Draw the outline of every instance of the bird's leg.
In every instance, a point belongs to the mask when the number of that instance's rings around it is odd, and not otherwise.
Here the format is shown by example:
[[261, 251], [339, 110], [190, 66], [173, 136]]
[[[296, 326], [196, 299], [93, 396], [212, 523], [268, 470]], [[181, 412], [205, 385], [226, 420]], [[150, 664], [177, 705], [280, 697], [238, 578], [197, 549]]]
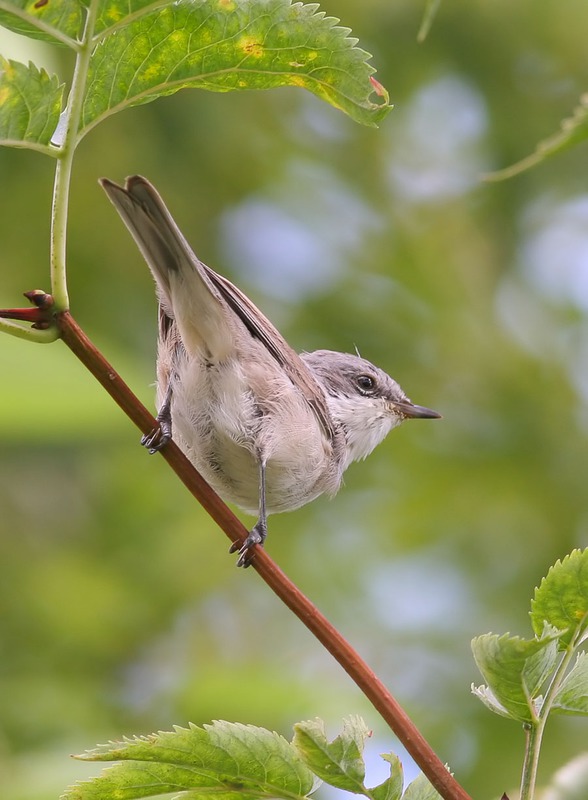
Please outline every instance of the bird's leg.
[[150, 433], [144, 435], [141, 439], [141, 445], [148, 448], [150, 455], [158, 452], [172, 437], [171, 403], [173, 390], [173, 382], [170, 374], [170, 376], [163, 403], [156, 417], [158, 424]]
[[229, 552], [232, 553], [238, 550], [239, 554], [239, 558], [237, 562], [237, 566], [247, 568], [251, 563], [253, 555], [252, 551], [255, 545], [263, 546], [267, 533], [266, 490], [266, 465], [265, 460], [259, 459], [259, 515], [256, 523], [240, 547], [236, 541], [231, 547]]

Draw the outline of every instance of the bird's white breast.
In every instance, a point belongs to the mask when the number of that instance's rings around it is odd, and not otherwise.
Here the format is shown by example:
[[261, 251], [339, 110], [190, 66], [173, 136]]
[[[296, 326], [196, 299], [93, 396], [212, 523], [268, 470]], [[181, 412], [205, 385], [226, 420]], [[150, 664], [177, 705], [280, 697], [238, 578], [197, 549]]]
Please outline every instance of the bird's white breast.
[[266, 460], [266, 496], [268, 513], [273, 513], [295, 509], [324, 493], [335, 494], [341, 482], [343, 464], [333, 458], [332, 445], [326, 438], [313, 411], [300, 393], [283, 373], [277, 372], [276, 385], [268, 384], [266, 366], [262, 358], [258, 365], [236, 360], [209, 366], [199, 359], [186, 358], [180, 366], [172, 401], [173, 438], [209, 484], [225, 499], [253, 514], [257, 513], [259, 500], [259, 460]]

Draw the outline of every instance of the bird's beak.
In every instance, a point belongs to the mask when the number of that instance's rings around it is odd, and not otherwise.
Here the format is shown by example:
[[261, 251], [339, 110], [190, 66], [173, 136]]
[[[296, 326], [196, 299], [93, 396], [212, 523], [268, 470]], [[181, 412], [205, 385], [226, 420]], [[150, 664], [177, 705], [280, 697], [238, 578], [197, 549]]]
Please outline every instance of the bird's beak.
[[442, 418], [441, 414], [429, 408], [413, 404], [408, 401], [406, 402], [397, 402], [393, 403], [394, 409], [405, 417], [408, 418], [415, 418], [428, 419]]

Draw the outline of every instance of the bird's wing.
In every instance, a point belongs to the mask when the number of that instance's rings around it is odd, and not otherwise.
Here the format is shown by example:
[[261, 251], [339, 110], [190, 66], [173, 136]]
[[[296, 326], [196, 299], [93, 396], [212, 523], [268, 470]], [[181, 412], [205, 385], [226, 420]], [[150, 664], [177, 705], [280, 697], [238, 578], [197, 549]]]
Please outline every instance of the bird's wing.
[[314, 412], [328, 438], [332, 440], [335, 435], [334, 425], [329, 412], [324, 392], [314, 375], [298, 354], [286, 341], [276, 328], [259, 310], [245, 294], [227, 279], [205, 265], [203, 265], [211, 281], [221, 294], [227, 303], [243, 323], [252, 336], [258, 339], [265, 347], [269, 353], [284, 370], [294, 385], [299, 389]]

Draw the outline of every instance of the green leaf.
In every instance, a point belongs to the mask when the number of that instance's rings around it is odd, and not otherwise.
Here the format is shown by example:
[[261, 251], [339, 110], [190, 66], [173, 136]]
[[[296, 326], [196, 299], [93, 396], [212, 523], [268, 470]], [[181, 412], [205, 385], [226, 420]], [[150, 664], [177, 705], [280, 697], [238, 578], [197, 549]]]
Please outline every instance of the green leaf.
[[571, 117], [564, 119], [561, 123], [561, 130], [555, 134], [539, 143], [532, 154], [508, 167], [485, 175], [484, 179], [488, 181], [498, 181], [510, 178], [540, 164], [548, 158], [564, 151], [588, 138], [588, 94], [584, 94], [580, 99], [580, 105], [575, 108]]
[[63, 87], [56, 76], [50, 76], [43, 70], [37, 69], [33, 64], [25, 65], [18, 62], [6, 60], [0, 56], [0, 145], [41, 149], [47, 148], [58, 121], [63, 101]]
[[[367, 62], [369, 54], [355, 46], [358, 40], [348, 37], [349, 29], [337, 26], [337, 20], [317, 10], [317, 4], [292, 3], [288, 0], [249, 0], [243, 3], [232, 0], [182, 0], [153, 12], [141, 15], [104, 38], [95, 51], [90, 68], [81, 126], [83, 135], [104, 118], [128, 107], [149, 102], [184, 88], [199, 88], [222, 92], [236, 90], [259, 89], [290, 85], [307, 89], [363, 124], [375, 126], [390, 110], [386, 91], [371, 77], [374, 70]], [[375, 92], [383, 102], [373, 103], [370, 98]]]
[[83, 7], [77, 0], [24, 0], [0, 0], [0, 25], [20, 34], [36, 39], [73, 46], [77, 37], [81, 30], [83, 18]]
[[352, 716], [345, 719], [341, 734], [329, 743], [326, 738], [324, 722], [319, 719], [298, 723], [294, 727], [293, 744], [308, 767], [324, 781], [335, 787], [359, 794], [367, 794], [364, 784], [365, 768], [363, 753], [365, 741], [371, 734], [361, 717]]
[[[193, 788], [198, 775], [191, 768], [158, 763], [122, 763], [107, 769], [98, 777], [71, 787], [61, 796], [61, 800], [110, 800], [114, 797], [118, 800], [130, 800], [161, 795], [172, 792], [183, 792]], [[215, 781], [211, 778], [208, 786], [204, 782], [201, 790], [211, 792], [219, 789], [222, 794], [223, 784], [219, 781]], [[234, 792], [230, 800], [251, 796], [253, 798], [255, 794]]]
[[542, 638], [527, 640], [507, 635], [488, 634], [475, 638], [472, 642], [472, 649], [476, 663], [487, 683], [491, 694], [478, 689], [476, 693], [492, 710], [520, 721], [530, 722], [535, 718], [540, 700], [538, 693], [549, 674], [553, 671], [557, 660], [557, 639], [560, 633], [549, 630]]
[[441, 800], [441, 796], [430, 783], [426, 777], [421, 773], [416, 779], [409, 784], [403, 796], [402, 800]]
[[390, 777], [381, 784], [375, 787], [368, 789], [369, 797], [373, 800], [400, 800], [404, 781], [402, 765], [397, 755], [392, 753], [388, 754], [382, 754], [381, 757], [390, 764]]
[[564, 649], [573, 641], [578, 645], [588, 633], [588, 549], [583, 551], [576, 550], [552, 567], [535, 592], [531, 607], [531, 622], [535, 632], [542, 630], [545, 622], [565, 632], [560, 638], [560, 646]]
[[192, 725], [187, 729], [177, 728], [172, 732], [164, 732], [104, 746], [78, 757], [86, 760], [123, 762], [104, 771], [101, 776], [68, 788], [62, 800], [95, 800], [99, 798], [114, 797], [127, 800], [170, 792], [191, 790], [187, 796], [194, 799], [213, 793], [225, 800], [242, 797], [304, 798], [314, 788], [315, 778], [306, 767], [291, 744], [274, 732], [248, 725], [218, 721], [201, 728]]
[[[102, 0], [99, 10], [95, 26], [95, 36], [102, 38], [106, 34], [114, 27], [119, 27], [125, 23], [131, 15], [138, 16], [144, 11], [148, 12], [153, 9], [154, 4], [153, 0]], [[166, 5], [163, 1], [159, 6]]]
[[578, 715], [588, 715], [588, 654], [583, 652], [578, 654], [576, 662], [574, 666], [568, 673], [564, 679], [554, 699], [553, 710], [555, 712]]

